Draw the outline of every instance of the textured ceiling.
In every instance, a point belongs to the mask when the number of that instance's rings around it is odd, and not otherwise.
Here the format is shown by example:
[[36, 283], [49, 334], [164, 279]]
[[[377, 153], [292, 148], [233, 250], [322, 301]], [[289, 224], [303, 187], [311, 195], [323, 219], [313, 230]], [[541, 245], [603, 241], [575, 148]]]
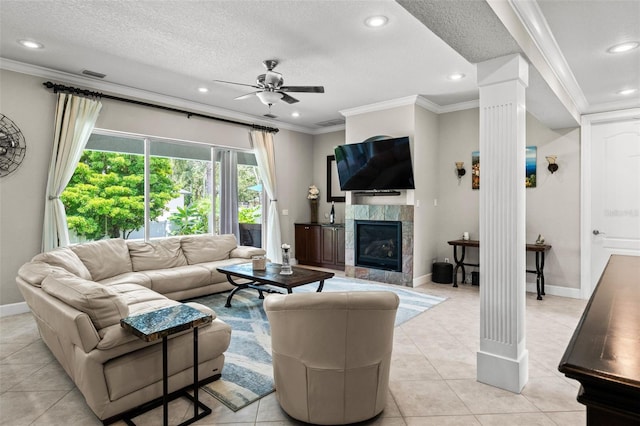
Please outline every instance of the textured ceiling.
[[[0, 0], [0, 58], [67, 73], [77, 82], [84, 69], [106, 74], [104, 81], [114, 88], [136, 88], [151, 94], [166, 95], [267, 124], [288, 125], [313, 132], [322, 128], [317, 123], [342, 119], [341, 110], [419, 95], [446, 109], [478, 98], [474, 63], [520, 50], [484, 0], [443, 0], [358, 1], [342, 0], [162, 1]], [[539, 4], [589, 104], [589, 111], [623, 105], [611, 88], [622, 83], [639, 86], [640, 51], [613, 62], [610, 54], [602, 55], [602, 47], [621, 37], [640, 39], [640, 1], [539, 0]], [[301, 102], [291, 105], [282, 102], [273, 106], [276, 121], [262, 117], [269, 109], [255, 98], [237, 101], [233, 98], [253, 90], [247, 87], [213, 83], [214, 78], [253, 85], [257, 75], [263, 73], [262, 60], [279, 59], [277, 71], [283, 74], [286, 85], [324, 85], [326, 94], [294, 94]], [[552, 128], [576, 125], [534, 69], [527, 92], [527, 109]], [[362, 24], [372, 14], [385, 14], [390, 24], [373, 30]], [[43, 42], [45, 50], [26, 51], [15, 41], [25, 37]], [[467, 78], [454, 82], [447, 79], [448, 73], [463, 72]], [[201, 85], [210, 88], [205, 95], [196, 91]], [[299, 118], [290, 117], [293, 111], [301, 113]], [[86, 79], [87, 85], [95, 84], [95, 79]]]

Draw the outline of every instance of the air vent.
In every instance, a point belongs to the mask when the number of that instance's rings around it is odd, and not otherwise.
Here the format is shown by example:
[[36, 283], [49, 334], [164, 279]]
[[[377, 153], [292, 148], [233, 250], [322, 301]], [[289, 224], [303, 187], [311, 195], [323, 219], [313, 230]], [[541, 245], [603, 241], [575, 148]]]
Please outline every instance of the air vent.
[[342, 118], [337, 118], [339, 119], [334, 119], [316, 123], [314, 124], [321, 127], [327, 127], [341, 125], [345, 124], [345, 120]]
[[107, 76], [104, 74], [88, 70], [83, 70], [82, 73], [83, 74], [88, 76], [102, 79], [103, 78]]

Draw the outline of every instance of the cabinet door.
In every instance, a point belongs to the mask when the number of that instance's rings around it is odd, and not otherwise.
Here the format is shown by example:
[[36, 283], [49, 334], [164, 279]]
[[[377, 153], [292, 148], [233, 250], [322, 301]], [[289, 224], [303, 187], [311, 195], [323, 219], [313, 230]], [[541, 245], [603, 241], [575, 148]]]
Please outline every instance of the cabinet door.
[[299, 263], [304, 264], [308, 261], [309, 256], [307, 246], [307, 237], [306, 226], [297, 224], [295, 226], [295, 257]]
[[321, 230], [319, 225], [301, 224], [295, 224], [295, 231], [296, 258], [300, 264], [319, 264], [321, 261]]
[[322, 263], [333, 265], [335, 265], [336, 261], [336, 227], [323, 226], [322, 229]]
[[336, 258], [336, 265], [343, 267], [345, 266], [345, 228], [341, 227], [340, 228], [336, 228], [335, 235], [336, 244], [335, 248]]

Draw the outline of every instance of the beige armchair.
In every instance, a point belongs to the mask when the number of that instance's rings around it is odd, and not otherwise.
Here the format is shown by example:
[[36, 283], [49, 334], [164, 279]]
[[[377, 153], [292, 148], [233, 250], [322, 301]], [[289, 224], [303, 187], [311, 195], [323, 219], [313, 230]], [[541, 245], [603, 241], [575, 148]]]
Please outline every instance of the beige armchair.
[[385, 408], [387, 396], [395, 317], [400, 299], [394, 292], [358, 292], [297, 293], [286, 295], [269, 295], [263, 304], [271, 326], [273, 366], [276, 396], [281, 406], [291, 417], [305, 422], [319, 424], [348, 424], [372, 418]]

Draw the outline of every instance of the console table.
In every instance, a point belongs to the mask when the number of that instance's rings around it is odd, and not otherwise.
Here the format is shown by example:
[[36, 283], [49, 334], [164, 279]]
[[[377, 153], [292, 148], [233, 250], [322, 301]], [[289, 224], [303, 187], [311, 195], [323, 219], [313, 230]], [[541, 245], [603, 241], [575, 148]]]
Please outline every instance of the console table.
[[[178, 305], [124, 318], [120, 322], [122, 327], [144, 341], [149, 342], [162, 338], [163, 378], [163, 397], [142, 406], [137, 410], [133, 410], [130, 416], [123, 418], [128, 425], [135, 425], [130, 418], [163, 404], [163, 425], [168, 426], [168, 401], [180, 397], [186, 397], [194, 403], [194, 413], [193, 417], [183, 422], [178, 426], [186, 426], [210, 414], [213, 411], [198, 399], [198, 326], [212, 322], [213, 317], [183, 303]], [[189, 329], [193, 329], [193, 397], [184, 389], [171, 394], [168, 393], [167, 336]]]
[[[453, 287], [458, 287], [457, 282], [457, 275], [458, 269], [462, 269], [462, 280], [464, 283], [465, 277], [465, 270], [464, 266], [469, 266], [480, 267], [480, 264], [474, 263], [464, 263], [466, 247], [477, 248], [481, 247], [479, 240], [465, 240], [459, 239], [457, 240], [448, 241], [448, 244], [453, 246], [454, 250], [454, 256], [455, 266], [453, 274]], [[535, 252], [535, 270], [526, 270], [527, 273], [532, 273], [536, 274], [537, 300], [542, 300], [542, 296], [545, 295], [544, 286], [544, 275], [545, 255], [546, 251], [550, 250], [552, 246], [545, 244], [526, 244], [526, 251]], [[458, 258], [458, 247], [461, 247], [461, 253], [460, 258]]]
[[574, 333], [560, 362], [558, 369], [568, 377], [580, 381], [581, 387], [576, 400], [587, 406], [587, 425], [605, 425], [628, 426], [640, 424], [640, 366], [638, 355], [640, 351], [640, 317], [638, 309], [640, 305], [640, 293], [638, 285], [638, 275], [640, 271], [640, 256], [612, 255], [589, 301]]

